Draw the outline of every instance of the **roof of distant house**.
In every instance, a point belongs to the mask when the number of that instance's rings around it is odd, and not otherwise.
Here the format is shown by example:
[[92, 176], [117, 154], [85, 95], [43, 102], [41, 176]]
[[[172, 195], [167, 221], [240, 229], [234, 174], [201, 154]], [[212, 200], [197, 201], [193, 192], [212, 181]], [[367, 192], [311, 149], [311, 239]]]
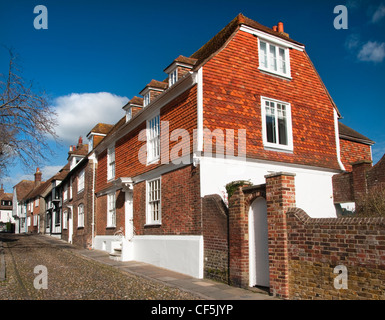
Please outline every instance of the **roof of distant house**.
[[344, 124], [340, 122], [339, 123], [339, 134], [340, 138], [342, 138], [348, 140], [359, 142], [366, 144], [373, 145], [375, 142]]

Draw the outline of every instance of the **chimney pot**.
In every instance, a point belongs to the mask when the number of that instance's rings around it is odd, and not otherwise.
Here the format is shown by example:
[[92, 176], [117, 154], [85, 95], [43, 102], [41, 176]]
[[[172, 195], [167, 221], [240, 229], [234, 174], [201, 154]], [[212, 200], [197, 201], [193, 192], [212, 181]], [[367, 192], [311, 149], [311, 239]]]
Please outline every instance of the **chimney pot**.
[[83, 142], [82, 137], [83, 136], [80, 136], [78, 141], [78, 145], [82, 145]]
[[277, 31], [278, 26], [277, 28], [277, 26], [274, 26], [272, 27], [273, 31]]
[[278, 24], [278, 32], [279, 32], [283, 33], [284, 31], [284, 27], [283, 22], [280, 21]]

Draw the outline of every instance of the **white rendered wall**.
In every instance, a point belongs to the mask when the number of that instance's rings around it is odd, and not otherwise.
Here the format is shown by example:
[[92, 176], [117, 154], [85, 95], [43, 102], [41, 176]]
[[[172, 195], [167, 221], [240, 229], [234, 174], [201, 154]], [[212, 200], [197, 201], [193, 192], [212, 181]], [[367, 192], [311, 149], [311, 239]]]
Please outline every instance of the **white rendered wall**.
[[[131, 243], [130, 248], [134, 254], [130, 254], [131, 260], [143, 262], [191, 276], [197, 278], [203, 278], [203, 236], [144, 235], [142, 236], [134, 236]], [[118, 238], [112, 236], [102, 236], [100, 235], [95, 237], [94, 245], [94, 249], [111, 252]]]
[[203, 158], [203, 156], [200, 160], [201, 184], [201, 196], [212, 194], [218, 194], [222, 196], [226, 193], [225, 185], [230, 182], [237, 180], [248, 180], [255, 185], [266, 183], [264, 176], [276, 172], [288, 172], [296, 174], [295, 178], [296, 198], [296, 206], [306, 211], [310, 217], [317, 218], [336, 217], [336, 212], [333, 201], [332, 176], [337, 172], [318, 170], [314, 169], [263, 162], [228, 159]]
[[148, 263], [160, 267], [171, 270], [197, 278], [203, 278], [203, 236], [182, 236], [164, 235], [154, 236], [147, 235], [143, 236], [134, 236], [134, 260]]

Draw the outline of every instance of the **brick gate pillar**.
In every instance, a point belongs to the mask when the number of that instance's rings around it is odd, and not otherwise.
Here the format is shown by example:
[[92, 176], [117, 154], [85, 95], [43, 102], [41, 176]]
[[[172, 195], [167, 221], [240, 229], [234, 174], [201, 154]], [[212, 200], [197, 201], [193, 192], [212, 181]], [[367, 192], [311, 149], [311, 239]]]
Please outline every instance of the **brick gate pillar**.
[[239, 187], [234, 193], [229, 201], [229, 276], [230, 284], [235, 286], [244, 287], [248, 287], [248, 216], [245, 211], [245, 197], [241, 187]]
[[289, 208], [295, 207], [295, 187], [294, 180], [295, 174], [282, 172], [270, 174], [265, 176], [266, 180], [266, 199], [267, 205], [268, 239], [269, 262], [270, 284], [270, 294], [284, 298], [289, 298], [288, 244], [286, 214]]

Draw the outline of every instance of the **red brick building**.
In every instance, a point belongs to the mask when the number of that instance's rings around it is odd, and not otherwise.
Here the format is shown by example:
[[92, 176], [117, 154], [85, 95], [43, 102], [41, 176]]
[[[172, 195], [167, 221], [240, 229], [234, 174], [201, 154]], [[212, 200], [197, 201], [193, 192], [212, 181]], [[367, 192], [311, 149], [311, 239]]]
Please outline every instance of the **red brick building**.
[[[168, 79], [161, 81], [152, 80], [139, 92], [144, 98], [133, 97], [123, 108], [126, 114], [93, 149], [89, 155], [97, 164], [95, 175], [95, 230], [94, 247], [118, 254], [122, 251], [122, 258], [143, 261], [199, 277], [219, 261], [210, 260], [217, 238], [225, 238], [220, 231], [216, 236], [207, 236], [209, 225], [215, 225], [212, 219], [218, 219], [218, 225], [225, 225], [225, 208], [219, 208], [209, 219], [206, 215], [216, 209], [207, 197], [214, 194], [224, 195], [226, 183], [237, 180], [247, 180], [256, 185], [265, 184], [265, 176], [278, 172], [286, 172], [295, 175], [295, 204], [316, 217], [335, 217], [332, 176], [343, 171], [357, 149], [345, 137], [338, 121], [340, 114], [306, 52], [304, 45], [292, 39], [284, 31], [282, 22], [273, 28], [268, 28], [240, 14], [207, 43], [189, 57], [180, 56], [164, 69]], [[359, 150], [360, 156], [371, 157], [369, 141]]]

